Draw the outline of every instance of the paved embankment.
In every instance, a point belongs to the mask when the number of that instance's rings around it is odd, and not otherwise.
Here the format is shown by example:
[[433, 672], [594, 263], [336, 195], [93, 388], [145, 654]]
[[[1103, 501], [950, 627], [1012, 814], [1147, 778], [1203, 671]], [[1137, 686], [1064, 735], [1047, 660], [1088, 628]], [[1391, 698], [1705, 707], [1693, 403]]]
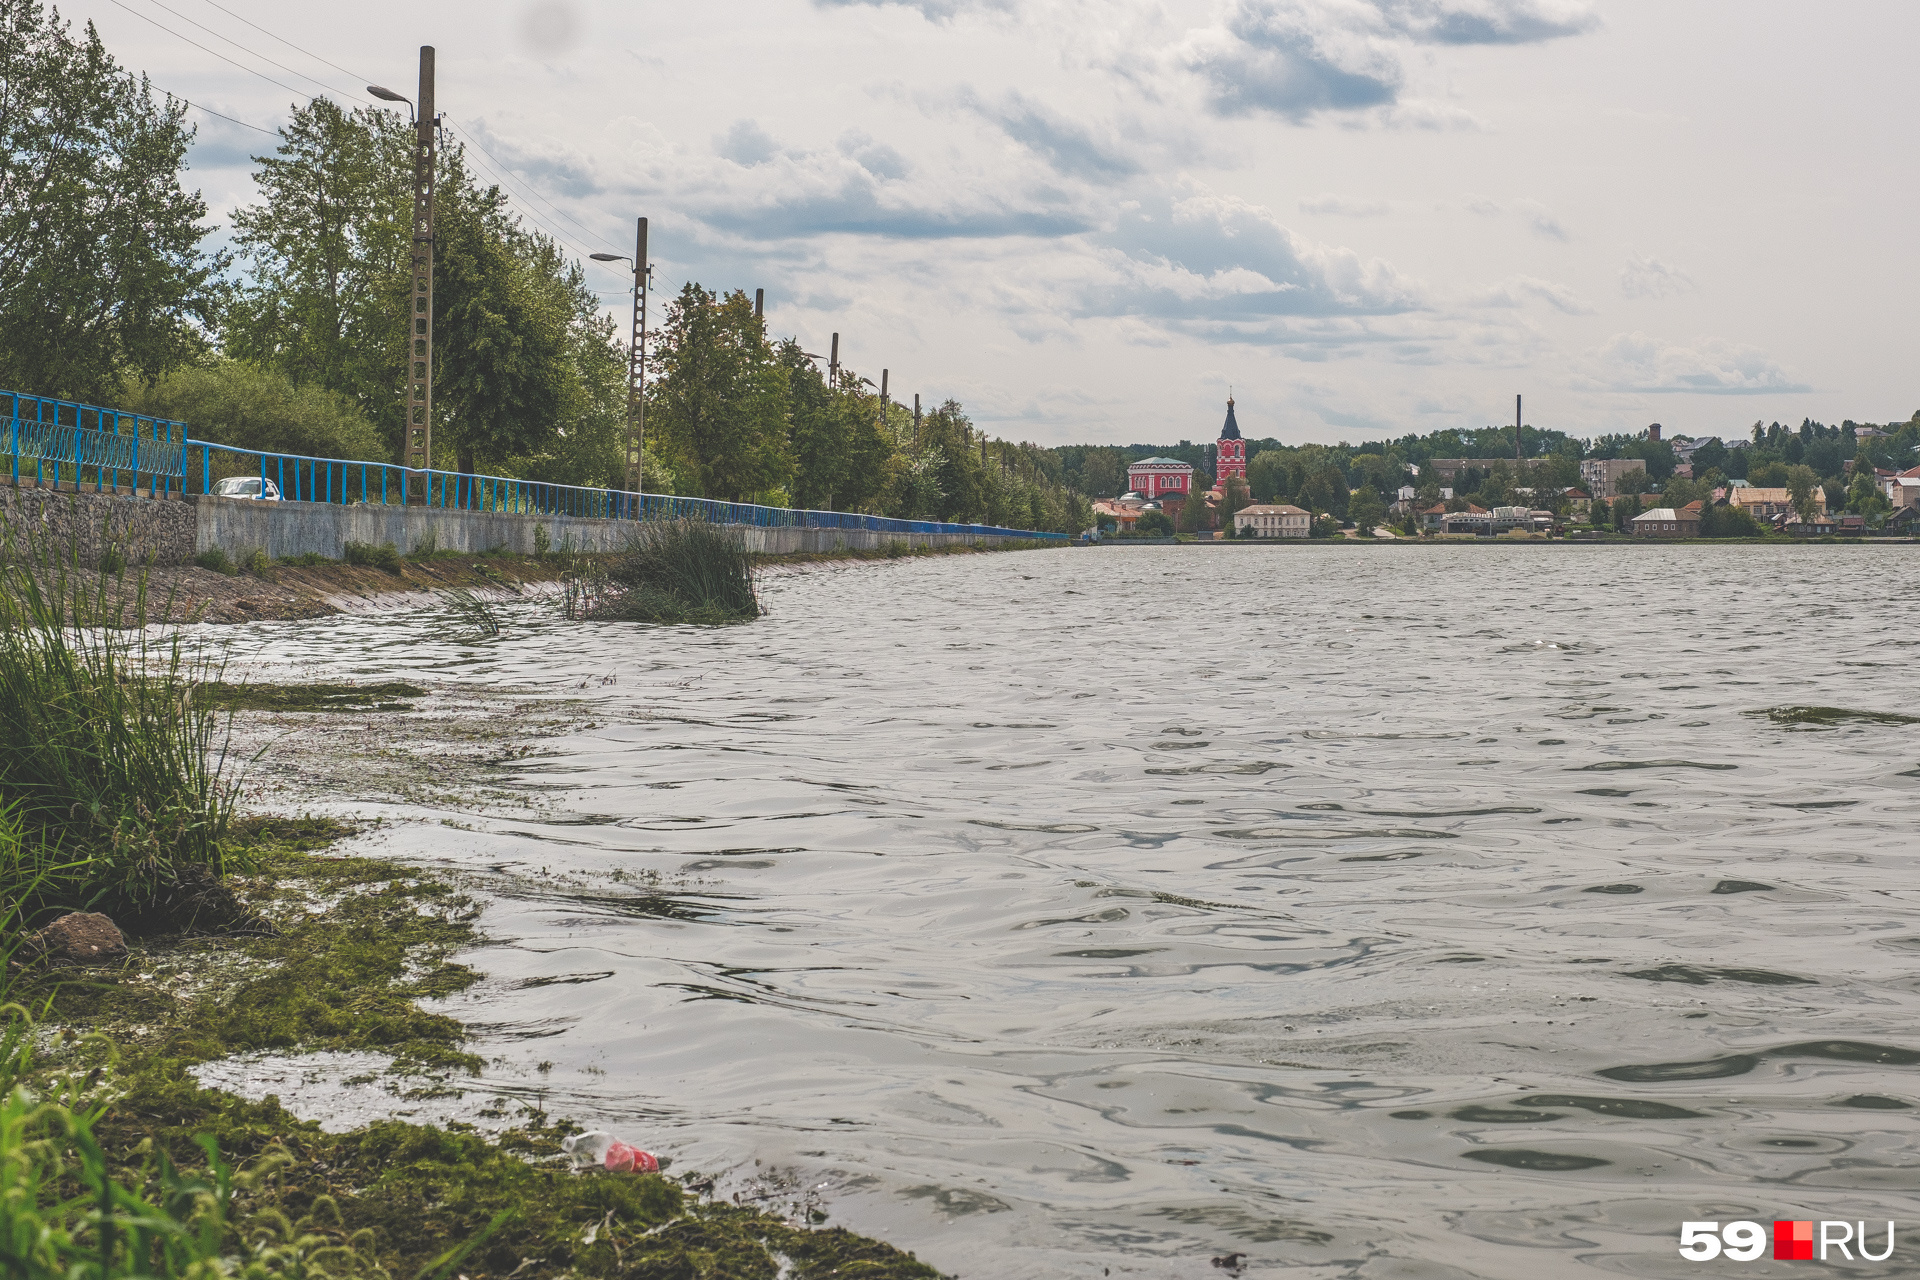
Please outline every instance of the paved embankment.
[[[24, 486], [0, 489], [0, 525], [13, 546], [51, 544], [61, 557], [94, 568], [110, 545], [130, 564], [176, 565], [216, 548], [238, 563], [257, 550], [278, 561], [311, 554], [341, 560], [348, 542], [379, 546], [390, 543], [404, 556], [427, 548], [469, 554], [496, 552], [529, 555], [542, 551], [536, 530], [544, 530], [547, 547], [591, 552], [618, 550], [634, 529], [634, 522], [555, 515], [536, 516], [409, 506], [356, 505], [183, 496], [157, 498]], [[1012, 536], [965, 533], [937, 534], [739, 526], [748, 551], [769, 555], [884, 550], [897, 546], [920, 549], [965, 545], [991, 546], [1023, 541]]]

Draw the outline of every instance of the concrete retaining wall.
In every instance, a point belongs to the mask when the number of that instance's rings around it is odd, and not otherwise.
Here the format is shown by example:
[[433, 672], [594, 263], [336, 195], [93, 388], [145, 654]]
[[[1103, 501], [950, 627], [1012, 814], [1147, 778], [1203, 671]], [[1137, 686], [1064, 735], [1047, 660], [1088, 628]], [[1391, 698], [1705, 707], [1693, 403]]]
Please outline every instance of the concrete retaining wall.
[[[14, 548], [52, 545], [63, 559], [77, 550], [81, 565], [97, 567], [103, 547], [114, 545], [129, 563], [178, 564], [218, 547], [237, 561], [257, 548], [278, 559], [313, 553], [332, 559], [343, 559], [346, 543], [393, 544], [404, 555], [431, 541], [438, 549], [469, 554], [499, 549], [527, 555], [536, 552], [535, 527], [546, 529], [549, 547], [597, 551], [618, 550], [635, 528], [632, 522], [561, 516], [541, 517], [415, 507], [247, 500], [202, 496], [159, 498], [0, 486], [0, 533]], [[880, 532], [741, 527], [748, 550], [769, 554], [885, 549], [896, 543], [918, 548], [963, 543], [998, 544], [1013, 540], [1005, 535], [884, 533]]]
[[178, 564], [190, 559], [196, 552], [195, 511], [181, 501], [120, 494], [64, 491], [46, 487], [0, 487], [0, 541], [7, 555], [40, 557], [49, 551], [64, 562], [75, 555], [83, 567], [98, 567], [103, 549], [112, 545], [129, 564]]
[[[440, 549], [473, 554], [498, 548], [526, 555], [536, 552], [534, 528], [545, 527], [552, 549], [568, 544], [582, 551], [617, 551], [635, 528], [633, 522], [563, 516], [537, 517], [419, 507], [338, 505], [314, 503], [200, 497], [189, 499], [198, 509], [196, 552], [220, 548], [237, 559], [256, 547], [279, 559], [313, 552], [331, 558], [342, 558], [347, 541], [379, 545], [390, 542], [406, 555], [430, 540]], [[892, 542], [924, 547], [963, 543], [994, 543], [1012, 540], [1000, 535], [886, 533], [855, 531], [741, 527], [748, 549], [760, 554], [887, 548]]]

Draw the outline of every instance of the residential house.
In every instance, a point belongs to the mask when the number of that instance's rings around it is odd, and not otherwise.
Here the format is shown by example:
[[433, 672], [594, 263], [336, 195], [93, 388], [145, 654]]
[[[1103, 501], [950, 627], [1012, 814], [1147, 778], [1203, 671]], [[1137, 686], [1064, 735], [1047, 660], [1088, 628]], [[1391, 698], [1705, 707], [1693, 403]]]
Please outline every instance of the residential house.
[[1485, 473], [1489, 473], [1496, 464], [1505, 464], [1511, 470], [1515, 460], [1511, 458], [1433, 458], [1429, 464], [1441, 479], [1449, 481], [1455, 480], [1461, 471], [1470, 469]]
[[1253, 536], [1262, 538], [1273, 537], [1305, 538], [1309, 536], [1312, 516], [1308, 511], [1290, 504], [1255, 504], [1241, 508], [1234, 516], [1234, 534], [1239, 537], [1247, 537], [1247, 530], [1253, 530]]
[[1700, 514], [1696, 504], [1690, 504], [1688, 509], [1658, 508], [1643, 513], [1632, 520], [1632, 531], [1636, 536], [1653, 537], [1693, 537], [1699, 534]]
[[[1792, 511], [1791, 491], [1783, 487], [1760, 487], [1745, 485], [1732, 489], [1729, 495], [1729, 505], [1746, 509], [1756, 520], [1772, 521], [1778, 516]], [[1823, 517], [1828, 513], [1824, 488], [1816, 485], [1812, 495], [1816, 516]]]
[[1904, 471], [1895, 473], [1876, 469], [1875, 478], [1891, 506], [1897, 508], [1920, 505], [1920, 466]]
[[1579, 464], [1582, 483], [1595, 499], [1610, 501], [1619, 494], [1618, 486], [1624, 477], [1634, 471], [1645, 472], [1645, 460], [1634, 458], [1585, 460]]

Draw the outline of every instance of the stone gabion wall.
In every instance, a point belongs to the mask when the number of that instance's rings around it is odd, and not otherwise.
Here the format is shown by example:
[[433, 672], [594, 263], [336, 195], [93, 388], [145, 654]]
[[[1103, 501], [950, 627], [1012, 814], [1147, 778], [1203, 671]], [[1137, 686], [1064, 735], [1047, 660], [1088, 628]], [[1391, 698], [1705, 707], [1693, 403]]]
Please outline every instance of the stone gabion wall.
[[0, 553], [9, 558], [40, 558], [50, 553], [65, 563], [75, 558], [82, 567], [98, 568], [104, 549], [114, 546], [128, 564], [178, 564], [190, 560], [195, 553], [196, 515], [193, 504], [180, 500], [53, 490], [49, 488], [0, 486]]

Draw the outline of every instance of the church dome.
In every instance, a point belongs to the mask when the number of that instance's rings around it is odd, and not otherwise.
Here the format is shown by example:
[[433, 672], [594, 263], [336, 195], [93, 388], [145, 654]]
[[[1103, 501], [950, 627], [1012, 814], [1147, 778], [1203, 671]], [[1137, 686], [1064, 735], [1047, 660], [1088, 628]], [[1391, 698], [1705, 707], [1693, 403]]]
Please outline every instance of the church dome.
[[1230, 397], [1227, 403], [1227, 414], [1219, 438], [1223, 440], [1241, 440], [1241, 434], [1236, 420], [1234, 408], [1234, 400]]

